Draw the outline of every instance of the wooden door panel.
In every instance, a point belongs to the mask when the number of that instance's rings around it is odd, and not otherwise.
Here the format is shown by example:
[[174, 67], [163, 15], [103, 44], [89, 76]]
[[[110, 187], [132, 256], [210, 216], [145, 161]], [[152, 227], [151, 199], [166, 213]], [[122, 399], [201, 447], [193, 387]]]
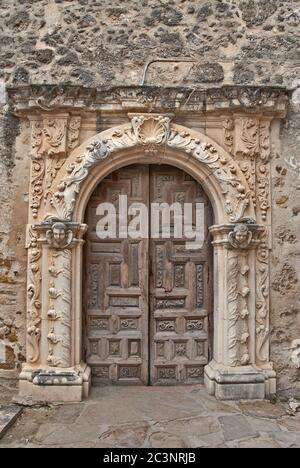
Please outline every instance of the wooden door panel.
[[[135, 165], [116, 171], [100, 183], [90, 200], [86, 215], [86, 221], [89, 226], [85, 251], [86, 267], [84, 287], [85, 319], [85, 346], [86, 360], [92, 370], [93, 384], [107, 383], [124, 384], [163, 384], [197, 383], [203, 381], [203, 370], [209, 359], [210, 351], [212, 296], [212, 282], [210, 242], [208, 235], [208, 227], [212, 222], [210, 204], [200, 185], [187, 174], [178, 169], [168, 166]], [[171, 216], [171, 239], [118, 239], [100, 240], [96, 234], [97, 215], [96, 210], [100, 202], [113, 202], [118, 213], [118, 196], [128, 195], [128, 203], [141, 202], [150, 207], [150, 202], [171, 203], [203, 202], [205, 206], [205, 242], [201, 250], [186, 250], [186, 239], [174, 239], [174, 220]]]
[[208, 315], [211, 308], [211, 275], [209, 269], [209, 252], [208, 227], [210, 223], [210, 206], [207, 198], [199, 185], [190, 176], [175, 168], [167, 166], [152, 166], [150, 170], [150, 202], [184, 203], [195, 202], [201, 202], [205, 204], [205, 220], [206, 240], [201, 250], [186, 250], [186, 239], [151, 239], [150, 244], [151, 267], [150, 286], [150, 339], [151, 347], [150, 351], [151, 359], [150, 380], [152, 384], [203, 383], [204, 366], [208, 363], [209, 353], [209, 324]]
[[102, 383], [112, 383], [129, 384], [148, 383], [148, 239], [139, 240], [119, 239], [100, 240], [96, 233], [96, 224], [100, 218], [96, 214], [97, 205], [103, 202], [110, 202], [114, 204], [118, 213], [118, 201], [119, 195], [128, 195], [128, 204], [137, 201], [148, 204], [148, 183], [149, 179], [148, 166], [134, 166], [115, 172], [101, 182], [90, 200], [87, 211], [87, 223], [89, 227], [86, 246], [86, 282], [84, 286], [86, 298], [86, 312], [85, 337], [86, 359], [92, 370], [92, 376], [93, 384]]

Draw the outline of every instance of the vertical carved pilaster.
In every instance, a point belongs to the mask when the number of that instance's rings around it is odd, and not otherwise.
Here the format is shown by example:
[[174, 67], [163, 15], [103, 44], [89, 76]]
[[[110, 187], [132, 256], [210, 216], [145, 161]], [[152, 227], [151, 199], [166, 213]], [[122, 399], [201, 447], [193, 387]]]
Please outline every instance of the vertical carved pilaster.
[[[78, 243], [82, 244], [82, 237], [86, 229], [85, 225], [52, 221], [31, 226], [28, 231], [28, 252], [29, 257], [28, 311], [27, 316], [28, 324], [27, 328], [28, 346], [27, 363], [45, 367], [66, 368], [72, 367], [72, 349], [71, 336], [73, 323], [72, 308], [72, 284], [71, 279], [73, 263], [73, 252]], [[41, 297], [43, 293], [43, 302]]]
[[248, 365], [250, 362], [250, 353], [249, 344], [250, 336], [248, 319], [250, 314], [248, 301], [250, 292], [248, 277], [250, 269], [249, 263], [248, 252], [254, 234], [246, 224], [236, 224], [233, 230], [228, 235], [228, 243], [227, 247], [229, 250], [227, 264], [227, 289], [228, 321], [228, 362], [230, 366]]
[[71, 341], [72, 319], [72, 287], [71, 283], [72, 261], [72, 250], [78, 240], [77, 234], [80, 238], [85, 230], [85, 226], [79, 226], [71, 223], [55, 222], [49, 225], [45, 235], [48, 245], [49, 252], [48, 257], [49, 266], [48, 269], [48, 306], [47, 315], [48, 323], [47, 346], [48, 350], [47, 355], [47, 364], [51, 367], [69, 368], [72, 364], [72, 350]]
[[38, 244], [38, 235], [30, 225], [27, 232], [28, 264], [28, 275], [27, 298], [27, 358], [28, 362], [34, 364], [39, 362], [40, 358], [41, 319], [41, 259], [42, 253], [41, 248]]
[[270, 132], [270, 120], [262, 120], [260, 123], [260, 130], [259, 134], [260, 142], [260, 154], [256, 162], [256, 174], [257, 182], [256, 187], [257, 209], [257, 218], [260, 224], [264, 226], [264, 230], [260, 237], [260, 242], [256, 254], [256, 362], [258, 366], [263, 366], [269, 363], [269, 336], [270, 332], [269, 319], [269, 308], [270, 304], [269, 297], [269, 251], [270, 247], [269, 232], [271, 224], [270, 210], [271, 206], [271, 188], [270, 159], [271, 155]]
[[30, 152], [31, 160], [30, 191], [30, 206], [32, 218], [35, 219], [37, 218], [43, 195], [44, 186], [45, 168], [45, 162], [44, 157], [42, 152], [43, 132], [43, 125], [42, 120], [35, 117], [31, 119], [31, 148]]

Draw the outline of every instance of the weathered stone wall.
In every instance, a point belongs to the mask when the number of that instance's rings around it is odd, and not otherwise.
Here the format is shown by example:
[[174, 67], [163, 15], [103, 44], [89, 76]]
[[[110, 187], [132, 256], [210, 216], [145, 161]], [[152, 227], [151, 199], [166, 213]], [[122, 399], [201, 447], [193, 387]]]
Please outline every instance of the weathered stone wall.
[[146, 83], [157, 85], [179, 85], [200, 88], [226, 84], [281, 85], [295, 89], [287, 118], [281, 129], [282, 151], [273, 155], [273, 240], [271, 289], [272, 355], [279, 378], [279, 390], [283, 395], [300, 393], [300, 370], [293, 367], [290, 357], [292, 341], [300, 338], [300, 243], [300, 204], [299, 200], [300, 180], [299, 137], [300, 132], [299, 61], [299, 44], [300, 2], [276, 0], [225, 0], [221, 1], [165, 0], [125, 0], [121, 2], [84, 0], [2, 0], [0, 6], [0, 187], [0, 339], [5, 339], [6, 361], [0, 368], [16, 368], [24, 360], [25, 286], [26, 260], [24, 246], [28, 183], [28, 141], [21, 139], [18, 119], [12, 116], [6, 103], [3, 90], [5, 86], [17, 86], [29, 83], [46, 84], [70, 83], [88, 86], [135, 85], [140, 83], [148, 60], [152, 58], [175, 59], [187, 59], [194, 62], [163, 62], [150, 65], [146, 75]]

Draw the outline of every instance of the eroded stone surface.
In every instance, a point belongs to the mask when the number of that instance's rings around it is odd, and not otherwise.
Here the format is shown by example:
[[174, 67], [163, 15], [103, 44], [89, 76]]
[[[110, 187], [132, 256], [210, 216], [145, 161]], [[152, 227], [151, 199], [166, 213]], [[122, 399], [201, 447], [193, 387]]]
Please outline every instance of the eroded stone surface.
[[14, 423], [19, 415], [21, 414], [22, 410], [23, 409], [17, 406], [7, 406], [1, 407], [0, 405], [0, 440], [8, 430]]
[[218, 419], [222, 427], [226, 441], [230, 441], [234, 440], [258, 436], [258, 434], [251, 426], [248, 421], [244, 417], [240, 415], [234, 416], [222, 416]]

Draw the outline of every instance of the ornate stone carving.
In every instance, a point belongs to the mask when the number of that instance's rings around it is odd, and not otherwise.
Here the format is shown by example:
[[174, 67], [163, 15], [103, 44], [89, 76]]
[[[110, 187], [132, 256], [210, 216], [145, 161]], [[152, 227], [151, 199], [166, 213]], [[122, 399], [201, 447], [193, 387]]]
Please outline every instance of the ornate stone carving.
[[68, 149], [71, 150], [75, 149], [78, 146], [79, 142], [79, 136], [81, 124], [81, 119], [80, 115], [75, 117], [71, 117], [69, 122], [68, 129]]
[[234, 120], [229, 117], [223, 120], [223, 132], [224, 144], [227, 150], [230, 154], [233, 154], [234, 142]]
[[109, 103], [121, 110], [126, 109], [136, 109], [136, 101], [145, 113], [163, 109], [170, 111], [180, 108], [184, 111], [203, 110], [205, 104], [208, 110], [218, 110], [222, 112], [227, 109], [232, 110], [250, 109], [260, 111], [264, 110], [281, 113], [285, 110], [288, 97], [287, 93], [282, 89], [269, 87], [225, 86], [205, 90], [166, 88], [153, 89], [153, 87], [139, 86], [112, 88], [108, 89], [104, 88], [96, 89], [79, 86], [62, 85], [58, 86], [40, 85], [28, 86], [8, 89], [9, 97], [17, 111], [39, 110], [49, 111], [60, 108], [68, 108], [90, 110], [100, 110]]
[[46, 237], [49, 244], [52, 248], [59, 249], [64, 249], [71, 245], [73, 238], [73, 234], [72, 230], [68, 229], [66, 225], [67, 224], [65, 224], [61, 222], [55, 222], [51, 227], [46, 233]]
[[158, 115], [152, 114], [145, 114], [143, 115], [137, 115], [132, 117], [132, 123], [133, 131], [138, 143], [142, 145], [147, 147], [146, 152], [157, 152], [157, 146], [161, 145], [166, 143], [168, 139], [170, 127], [170, 118], [165, 116]]
[[[29, 354], [28, 361], [32, 363], [38, 362], [40, 358], [40, 342], [42, 338], [43, 347], [48, 345], [48, 357], [42, 364], [54, 367], [71, 367], [71, 325], [72, 321], [71, 308], [71, 281], [72, 259], [71, 249], [80, 239], [87, 226], [74, 223], [67, 224], [58, 222], [48, 223], [36, 224], [28, 229], [28, 239], [27, 243], [28, 249], [28, 325], [27, 329]], [[48, 331], [44, 337], [41, 336], [41, 297], [41, 260], [49, 273], [43, 279], [43, 287], [47, 287], [48, 280], [48, 301], [43, 305], [49, 326]]]
[[44, 116], [43, 123], [43, 134], [44, 136], [42, 146], [42, 152], [46, 154], [48, 158], [49, 157], [60, 156], [65, 157], [66, 147], [67, 125], [67, 116], [60, 117], [54, 116], [52, 117]]
[[258, 245], [256, 256], [257, 261], [256, 270], [256, 358], [258, 364], [267, 362], [269, 358], [269, 352], [267, 342], [269, 335], [269, 248], [267, 244], [267, 230], [266, 228], [261, 237], [259, 247]]
[[[50, 301], [49, 310], [53, 311], [52, 316], [56, 315], [53, 321], [47, 312], [50, 320], [50, 330], [47, 339], [50, 344], [49, 355], [53, 358], [52, 363], [57, 362], [60, 367], [71, 367], [71, 265], [71, 251], [66, 248], [59, 247], [57, 251], [55, 247], [51, 252], [51, 262], [53, 266], [51, 271], [56, 273], [50, 273], [50, 286], [48, 292]], [[50, 348], [53, 352], [50, 354]]]
[[237, 222], [243, 217], [251, 201], [251, 193], [242, 179], [243, 178], [238, 166], [233, 160], [226, 157], [221, 157], [215, 148], [210, 144], [202, 142], [189, 131], [178, 126], [169, 124], [168, 118], [161, 116], [154, 117], [136, 116], [129, 125], [125, 125], [105, 133], [105, 137], [98, 137], [87, 146], [86, 153], [70, 166], [70, 175], [61, 181], [51, 199], [51, 204], [59, 218], [69, 220], [71, 219], [80, 185], [87, 177], [91, 168], [114, 152], [122, 148], [129, 148], [139, 144], [143, 146], [158, 146], [165, 145], [175, 149], [180, 149], [186, 152], [206, 166], [221, 188], [224, 199], [225, 209], [230, 222]]
[[234, 230], [232, 231], [228, 234], [228, 238], [229, 244], [233, 247], [237, 249], [248, 249], [252, 239], [252, 233], [247, 224], [245, 224], [239, 223], [234, 226]]
[[259, 136], [260, 148], [260, 159], [266, 163], [269, 161], [270, 157], [270, 121], [262, 121], [260, 124]]
[[255, 162], [250, 160], [250, 161], [239, 160], [239, 165], [244, 175], [249, 187], [251, 194], [251, 196], [254, 207], [256, 207], [256, 194], [255, 189], [256, 183], [256, 179]]
[[259, 120], [255, 118], [249, 117], [244, 118], [240, 117], [238, 121], [238, 131], [236, 131], [237, 144], [236, 147], [236, 155], [253, 160], [257, 156], [260, 154], [259, 135]]
[[54, 350], [51, 348], [50, 347], [49, 352], [47, 359], [47, 362], [50, 367], [56, 367], [61, 366], [62, 362], [60, 358], [55, 356], [54, 354]]
[[27, 336], [29, 347], [28, 359], [30, 363], [34, 363], [38, 362], [40, 355], [40, 347], [41, 329], [40, 331], [41, 317], [40, 315], [41, 311], [41, 282], [42, 278], [41, 273], [41, 258], [42, 254], [40, 246], [38, 244], [38, 235], [31, 226], [28, 231], [28, 279], [27, 294], [28, 298], [27, 313]]
[[256, 192], [257, 192], [258, 205], [260, 209], [262, 221], [267, 221], [267, 213], [270, 206], [270, 169], [268, 164], [257, 164], [257, 188]]
[[30, 206], [32, 213], [33, 218], [37, 218], [39, 209], [41, 204], [41, 200], [43, 196], [44, 187], [45, 167], [45, 162], [42, 153], [43, 129], [42, 120], [33, 120], [31, 123], [31, 161], [32, 159], [31, 168], [31, 176], [30, 183], [31, 187], [30, 192]]
[[241, 255], [236, 252], [229, 252], [227, 270], [227, 280], [228, 284], [227, 288], [228, 316], [228, 357], [229, 365], [233, 366], [248, 365], [250, 361], [249, 342], [250, 337], [248, 319], [249, 314], [248, 303], [248, 298], [250, 291], [248, 283], [248, 278], [249, 268], [247, 254]]

